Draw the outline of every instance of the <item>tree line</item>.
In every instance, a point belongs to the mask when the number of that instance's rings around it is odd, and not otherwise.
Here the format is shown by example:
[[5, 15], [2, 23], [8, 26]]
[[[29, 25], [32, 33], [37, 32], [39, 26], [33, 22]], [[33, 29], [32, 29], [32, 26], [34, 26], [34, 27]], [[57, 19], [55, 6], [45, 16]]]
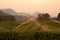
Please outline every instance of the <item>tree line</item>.
[[[15, 21], [16, 19], [16, 17], [12, 15], [7, 14], [9, 13], [4, 13], [1, 9], [0, 11], [0, 21]], [[43, 14], [39, 13], [35, 13], [39, 15], [36, 16], [38, 16], [37, 19], [41, 21], [47, 20], [51, 20], [51, 15], [50, 17], [49, 13], [45, 13]], [[58, 13], [57, 17], [56, 17], [52, 19], [59, 20], [60, 20], [60, 13]]]
[[51, 20], [60, 20], [60, 13], [58, 13], [57, 17], [51, 18], [51, 17], [48, 13], [42, 14], [39, 13], [37, 19], [39, 21]]
[[0, 11], [0, 21], [15, 21], [16, 20], [15, 16], [11, 15], [7, 14], [9, 13], [4, 13], [1, 9]]

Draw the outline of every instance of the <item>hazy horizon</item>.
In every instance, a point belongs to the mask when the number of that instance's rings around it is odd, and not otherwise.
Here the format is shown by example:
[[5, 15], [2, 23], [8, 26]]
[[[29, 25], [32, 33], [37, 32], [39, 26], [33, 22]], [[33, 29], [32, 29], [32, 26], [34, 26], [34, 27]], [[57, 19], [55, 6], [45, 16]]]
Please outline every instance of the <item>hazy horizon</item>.
[[60, 0], [0, 0], [0, 9], [8, 8], [12, 8], [14, 10], [18, 12], [31, 12], [29, 13], [34, 12], [39, 12], [43, 13], [47, 12], [48, 13], [52, 16], [57, 16], [58, 12], [60, 12]]

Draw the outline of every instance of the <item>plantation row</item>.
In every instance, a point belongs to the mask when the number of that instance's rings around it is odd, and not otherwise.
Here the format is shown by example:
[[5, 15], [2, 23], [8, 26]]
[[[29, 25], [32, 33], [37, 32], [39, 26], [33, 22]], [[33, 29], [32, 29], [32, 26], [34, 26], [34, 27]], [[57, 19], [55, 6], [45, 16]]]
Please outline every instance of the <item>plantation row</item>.
[[42, 27], [35, 22], [36, 21], [32, 22], [34, 21], [29, 21], [29, 22], [17, 27], [14, 29], [13, 30], [18, 32], [22, 32], [31, 31], [39, 31], [41, 28]]
[[12, 32], [13, 31], [9, 32], [0, 33], [0, 40], [60, 40], [60, 33], [56, 33], [48, 32], [30, 32], [32, 33], [28, 32], [22, 33]]

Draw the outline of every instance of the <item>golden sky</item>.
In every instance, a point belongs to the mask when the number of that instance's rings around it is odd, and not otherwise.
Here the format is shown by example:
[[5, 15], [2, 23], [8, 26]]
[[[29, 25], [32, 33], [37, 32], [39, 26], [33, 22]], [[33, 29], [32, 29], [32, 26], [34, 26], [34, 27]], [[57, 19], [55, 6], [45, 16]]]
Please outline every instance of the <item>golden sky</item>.
[[54, 16], [55, 14], [56, 16], [59, 11], [60, 13], [60, 0], [0, 0], [0, 6], [1, 10], [3, 8], [11, 8], [15, 10], [15, 11], [22, 12], [43, 12], [41, 13], [46, 12], [50, 13], [50, 15]]

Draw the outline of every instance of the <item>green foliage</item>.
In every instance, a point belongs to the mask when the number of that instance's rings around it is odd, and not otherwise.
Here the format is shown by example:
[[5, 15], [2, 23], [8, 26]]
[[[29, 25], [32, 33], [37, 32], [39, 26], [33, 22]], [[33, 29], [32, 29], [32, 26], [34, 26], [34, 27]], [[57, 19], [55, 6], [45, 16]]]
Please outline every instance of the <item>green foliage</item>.
[[48, 32], [36, 32], [32, 33], [25, 33], [28, 35], [23, 34], [24, 39], [33, 40], [60, 40], [60, 33], [56, 33]]
[[0, 33], [0, 40], [60, 40], [60, 33], [47, 32], [30, 32], [32, 33], [28, 32], [22, 33], [18, 33], [14, 31], [8, 31], [10, 32], [6, 32]]
[[10, 31], [11, 32], [6, 32], [0, 33], [0, 40], [18, 40], [20, 36], [19, 37], [18, 33]]

